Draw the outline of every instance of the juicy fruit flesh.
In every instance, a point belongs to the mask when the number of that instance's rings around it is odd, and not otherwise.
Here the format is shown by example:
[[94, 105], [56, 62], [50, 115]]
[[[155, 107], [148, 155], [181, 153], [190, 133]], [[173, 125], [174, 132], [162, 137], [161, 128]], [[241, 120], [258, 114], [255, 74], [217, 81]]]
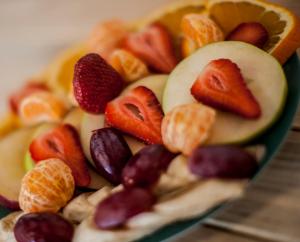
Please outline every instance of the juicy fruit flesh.
[[143, 212], [150, 210], [155, 202], [155, 198], [149, 191], [139, 188], [130, 188], [113, 194], [108, 197], [99, 203], [96, 209], [94, 217], [94, 221], [96, 225], [99, 229], [112, 229], [120, 227], [125, 224], [127, 220], [136, 215]]
[[246, 142], [259, 134], [269, 127], [277, 118], [281, 112], [286, 99], [287, 87], [286, 79], [282, 68], [276, 59], [259, 49], [247, 43], [226, 41], [209, 45], [200, 49], [193, 55], [179, 64], [171, 74], [167, 82], [164, 93], [163, 104], [163, 108], [166, 113], [179, 105], [191, 103], [196, 101], [190, 93], [191, 86], [205, 66], [212, 60], [223, 58], [229, 59], [238, 64], [249, 88], [260, 105], [262, 112], [261, 118], [255, 121], [247, 121], [234, 115], [228, 113], [218, 112], [216, 122], [207, 144], [216, 144], [237, 143]]
[[274, 12], [270, 10], [266, 11], [266, 9], [261, 6], [255, 5], [248, 2], [225, 2], [214, 5], [210, 10], [210, 15], [212, 19], [216, 21], [225, 33], [225, 35], [229, 33], [241, 23], [254, 22], [259, 22], [268, 30], [270, 38], [269, 39], [264, 47], [265, 51], [270, 51], [275, 44], [280, 40], [280, 36], [284, 31], [287, 23], [283, 20]]
[[73, 225], [66, 220], [62, 217], [56, 214], [52, 213], [33, 213], [27, 214], [19, 218], [14, 228], [14, 233], [15, 237], [18, 242], [33, 242], [40, 241], [55, 242], [53, 241], [62, 242], [71, 242], [73, 237], [74, 229]]
[[191, 93], [196, 100], [219, 110], [234, 113], [248, 119], [258, 119], [261, 115], [261, 110], [259, 104], [247, 86], [239, 68], [237, 64], [228, 59], [218, 59], [210, 62], [201, 73], [191, 88]]

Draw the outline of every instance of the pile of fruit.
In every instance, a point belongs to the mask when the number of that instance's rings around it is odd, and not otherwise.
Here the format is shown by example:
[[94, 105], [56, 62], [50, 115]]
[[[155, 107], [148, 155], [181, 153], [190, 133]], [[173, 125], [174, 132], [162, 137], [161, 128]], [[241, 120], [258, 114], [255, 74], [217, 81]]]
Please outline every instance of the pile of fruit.
[[246, 148], [247, 143], [270, 127], [276, 120], [284, 107], [287, 93], [287, 83], [282, 66], [300, 45], [299, 20], [284, 8], [257, 0], [211, 0], [204, 3], [197, 1], [174, 4], [148, 18], [132, 23], [115, 20], [100, 23], [85, 42], [65, 52], [40, 75], [10, 96], [10, 113], [0, 126], [0, 163], [2, 167], [0, 177], [0, 204], [16, 212], [0, 220], [0, 237], [6, 236], [17, 242], [45, 241], [50, 242], [132, 241], [144, 236], [172, 222], [197, 216], [218, 204], [241, 195], [247, 180], [253, 176], [257, 170], [262, 154], [258, 155], [261, 146]]

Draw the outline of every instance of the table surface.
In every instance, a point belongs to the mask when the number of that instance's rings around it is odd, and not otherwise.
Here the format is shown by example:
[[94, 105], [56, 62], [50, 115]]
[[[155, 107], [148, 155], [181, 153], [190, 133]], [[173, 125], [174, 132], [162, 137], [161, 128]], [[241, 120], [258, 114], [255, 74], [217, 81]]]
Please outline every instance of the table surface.
[[[18, 86], [32, 74], [41, 69], [61, 50], [73, 43], [78, 41], [87, 34], [94, 24], [103, 19], [115, 16], [128, 19], [140, 16], [156, 7], [162, 2], [171, 2], [171, 0], [155, 0], [147, 1], [147, 4], [141, 4], [141, 0], [112, 1], [102, 0], [66, 0], [62, 1], [56, 0], [49, 1], [45, 0], [1, 0], [0, 5], [0, 64], [1, 68], [0, 79], [0, 110], [4, 110], [6, 95]], [[174, 242], [184, 241], [193, 242], [199, 241], [212, 242], [300, 242], [300, 201], [300, 148], [300, 112], [285, 144], [270, 166], [266, 169], [256, 182], [251, 185], [243, 198], [234, 202], [221, 212], [209, 219], [201, 226], [196, 226], [174, 239], [168, 240]], [[293, 10], [300, 16], [300, 0], [272, 0], [284, 5]], [[139, 11], [130, 11], [131, 7], [136, 10], [138, 4]]]

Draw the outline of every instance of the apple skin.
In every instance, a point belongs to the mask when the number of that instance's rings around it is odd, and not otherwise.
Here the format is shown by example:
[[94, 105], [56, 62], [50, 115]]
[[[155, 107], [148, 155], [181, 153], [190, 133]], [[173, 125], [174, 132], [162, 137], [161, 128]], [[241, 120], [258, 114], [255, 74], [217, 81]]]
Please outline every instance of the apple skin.
[[20, 202], [16, 201], [9, 200], [3, 196], [1, 194], [0, 197], [0, 205], [1, 205], [8, 209], [12, 211], [16, 211], [20, 210], [19, 203]]
[[252, 45], [246, 43], [234, 41], [226, 41], [210, 44], [201, 48], [189, 57], [182, 61], [172, 72], [169, 77], [164, 91], [163, 102], [163, 109], [166, 114], [177, 106], [197, 102], [192, 95], [190, 89], [206, 65], [213, 60], [225, 58], [235, 62], [239, 67], [248, 87], [260, 105], [261, 106], [262, 114], [260, 118], [256, 120], [251, 120], [245, 119], [229, 112], [217, 111], [217, 115], [216, 122], [206, 143], [208, 145], [244, 144], [254, 139], [274, 124], [281, 114], [285, 104], [287, 95], [287, 81], [282, 67], [278, 61], [272, 56], [266, 52]]

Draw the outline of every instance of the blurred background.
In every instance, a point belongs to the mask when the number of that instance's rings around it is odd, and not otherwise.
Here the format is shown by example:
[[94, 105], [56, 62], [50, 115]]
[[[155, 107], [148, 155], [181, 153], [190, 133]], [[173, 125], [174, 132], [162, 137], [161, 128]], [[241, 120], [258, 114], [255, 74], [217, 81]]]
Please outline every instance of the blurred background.
[[95, 24], [102, 20], [112, 18], [119, 18], [131, 20], [139, 17], [165, 3], [171, 2], [171, 0], [154, 0], [148, 1], [134, 0], [62, 0], [0, 0], [0, 113], [2, 114], [5, 110], [7, 95], [13, 90], [20, 86], [22, 82], [44, 69], [47, 64], [62, 50], [75, 43], [79, 42], [87, 36]]

